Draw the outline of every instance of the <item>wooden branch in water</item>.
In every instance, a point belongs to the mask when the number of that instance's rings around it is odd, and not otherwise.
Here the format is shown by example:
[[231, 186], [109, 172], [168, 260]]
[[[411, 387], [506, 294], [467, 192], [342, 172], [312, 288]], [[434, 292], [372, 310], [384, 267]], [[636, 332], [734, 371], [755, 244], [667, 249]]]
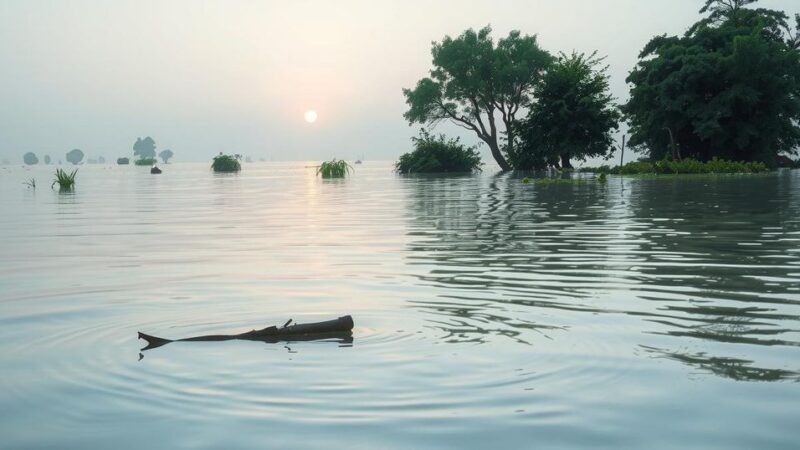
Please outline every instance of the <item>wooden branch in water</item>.
[[149, 344], [141, 350], [147, 350], [159, 347], [171, 342], [210, 341], [244, 340], [261, 341], [272, 343], [283, 341], [302, 341], [333, 338], [352, 339], [352, 331], [354, 324], [352, 317], [348, 315], [332, 320], [314, 323], [290, 325], [291, 319], [282, 327], [271, 326], [266, 328], [233, 335], [207, 335], [174, 340], [162, 338], [139, 332], [137, 338], [144, 339]]

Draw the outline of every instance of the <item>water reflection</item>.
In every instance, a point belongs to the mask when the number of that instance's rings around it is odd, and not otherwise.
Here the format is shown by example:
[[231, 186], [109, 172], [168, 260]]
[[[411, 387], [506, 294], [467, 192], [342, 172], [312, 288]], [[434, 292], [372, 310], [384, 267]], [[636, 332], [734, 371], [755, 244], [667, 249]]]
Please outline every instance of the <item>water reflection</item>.
[[663, 347], [708, 346], [715, 343], [738, 344], [712, 350], [730, 352], [724, 356], [712, 356], [709, 349], [690, 353], [661, 349], [673, 359], [729, 367], [710, 372], [721, 375], [739, 368], [731, 378], [770, 381], [793, 378], [796, 371], [751, 367], [747, 354], [759, 351], [748, 346], [799, 346], [800, 295], [800, 256], [797, 252], [798, 205], [792, 178], [779, 175], [760, 177], [717, 177], [682, 179], [612, 179], [605, 185], [586, 180], [565, 184], [524, 184], [509, 175], [485, 177], [408, 179], [408, 264], [423, 267], [420, 282], [439, 288], [436, 299], [409, 302], [429, 315], [428, 326], [440, 330], [446, 342], [483, 342], [495, 335], [530, 344], [541, 337], [558, 339], [560, 333], [590, 324], [612, 328], [618, 315], [640, 318], [642, 341], [661, 335]]

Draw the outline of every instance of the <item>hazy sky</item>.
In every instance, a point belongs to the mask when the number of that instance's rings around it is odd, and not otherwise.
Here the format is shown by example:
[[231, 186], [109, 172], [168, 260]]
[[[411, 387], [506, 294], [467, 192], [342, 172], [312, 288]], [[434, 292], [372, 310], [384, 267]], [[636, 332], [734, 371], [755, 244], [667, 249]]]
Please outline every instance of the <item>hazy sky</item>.
[[[401, 118], [406, 106], [400, 89], [412, 86], [430, 70], [430, 42], [491, 23], [496, 39], [515, 29], [538, 35], [542, 46], [550, 51], [597, 51], [608, 56], [614, 95], [621, 101], [628, 97], [624, 79], [644, 44], [655, 34], [680, 34], [697, 19], [702, 0], [677, 0], [377, 1], [264, 1], [246, 0], [74, 1], [0, 0], [0, 157], [19, 163], [26, 150], [60, 159], [68, 149], [80, 148], [90, 157], [128, 155], [137, 136], [153, 136], [159, 149], [172, 148], [176, 161], [205, 160], [222, 150], [278, 160], [340, 158], [393, 159], [410, 148], [408, 137], [417, 133]], [[761, 6], [800, 13], [799, 0], [762, 0]], [[316, 124], [305, 123], [302, 114], [312, 108], [320, 114]]]

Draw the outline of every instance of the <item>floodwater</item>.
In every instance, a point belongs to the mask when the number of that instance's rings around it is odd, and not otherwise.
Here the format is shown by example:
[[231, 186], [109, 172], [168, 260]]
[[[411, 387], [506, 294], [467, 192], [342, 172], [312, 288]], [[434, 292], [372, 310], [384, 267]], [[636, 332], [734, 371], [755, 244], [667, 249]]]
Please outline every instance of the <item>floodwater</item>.
[[[214, 175], [205, 164], [170, 164], [156, 177], [140, 166], [81, 166], [74, 194], [61, 194], [49, 188], [53, 167], [0, 167], [0, 449], [235, 449], [245, 448], [462, 449], [467, 448], [796, 449], [800, 440], [800, 171], [784, 171], [768, 175], [664, 178], [609, 178], [608, 183], [523, 184], [518, 177], [489, 173], [468, 177], [402, 177], [392, 173], [389, 164], [366, 163], [347, 180], [321, 180], [304, 163], [246, 163], [240, 175]], [[213, 333], [237, 333], [270, 325], [331, 319], [347, 313], [356, 319], [352, 343], [337, 341], [271, 343], [241, 341], [175, 343], [141, 353], [137, 331], [173, 338]], [[38, 181], [35, 192], [21, 183], [31, 177]]]

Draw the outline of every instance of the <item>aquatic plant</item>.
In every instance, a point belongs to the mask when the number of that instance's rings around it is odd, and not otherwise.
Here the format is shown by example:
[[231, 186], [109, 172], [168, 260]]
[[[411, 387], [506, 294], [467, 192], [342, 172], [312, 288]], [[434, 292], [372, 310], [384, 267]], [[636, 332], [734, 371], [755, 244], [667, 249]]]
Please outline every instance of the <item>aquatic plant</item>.
[[523, 177], [525, 178], [521, 178], [523, 179], [521, 180], [523, 184], [529, 184], [530, 182], [530, 178], [528, 177]]
[[607, 181], [607, 175], [605, 172], [601, 172], [597, 179], [598, 182], [602, 183], [606, 183]]
[[130, 163], [130, 159], [126, 157], [121, 157], [117, 159], [117, 164], [120, 165], [127, 165]]
[[36, 188], [36, 182], [34, 178], [32, 178], [24, 182], [23, 183], [23, 184], [35, 190]]
[[231, 155], [220, 153], [219, 155], [214, 157], [211, 167], [214, 172], [237, 172], [241, 170], [241, 155], [237, 154]]
[[55, 176], [56, 177], [51, 186], [51, 188], [58, 184], [60, 191], [67, 191], [72, 190], [74, 186], [77, 169], [74, 170], [70, 173], [68, 173], [62, 169], [58, 168], [60, 169], [56, 169]]
[[402, 174], [421, 173], [468, 173], [474, 171], [481, 171], [482, 164], [479, 152], [473, 147], [468, 147], [461, 143], [458, 138], [446, 139], [444, 135], [434, 136], [422, 128], [418, 137], [413, 137], [412, 140], [415, 148], [412, 152], [403, 154], [395, 164], [396, 171]]
[[321, 175], [324, 178], [342, 178], [348, 175], [353, 168], [345, 161], [343, 160], [332, 159], [334, 160], [322, 162], [317, 170], [317, 175]]
[[707, 162], [703, 162], [689, 158], [678, 160], [640, 161], [634, 161], [611, 169], [610, 173], [626, 175], [635, 174], [704, 174], [759, 173], [767, 172], [769, 169], [765, 163], [758, 161], [751, 162], [722, 160], [723, 159], [714, 158]]
[[151, 166], [157, 163], [157, 160], [154, 158], [142, 158], [135, 160], [135, 165], [140, 166]]

